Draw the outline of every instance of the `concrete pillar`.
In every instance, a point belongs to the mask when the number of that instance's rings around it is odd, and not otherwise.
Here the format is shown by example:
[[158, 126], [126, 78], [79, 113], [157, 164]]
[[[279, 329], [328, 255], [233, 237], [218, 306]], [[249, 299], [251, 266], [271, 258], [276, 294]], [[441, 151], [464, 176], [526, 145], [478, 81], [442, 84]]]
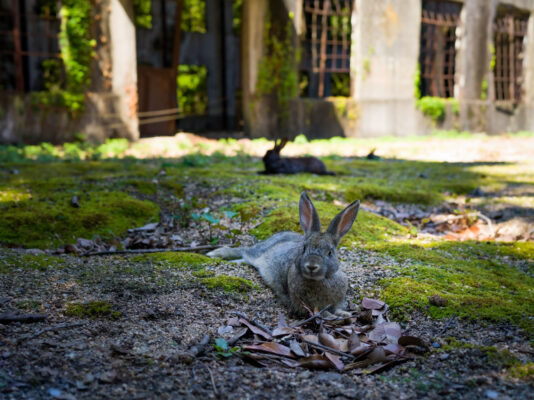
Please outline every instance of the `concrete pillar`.
[[[460, 126], [462, 130], [479, 130], [484, 128], [479, 123], [486, 118], [472, 118], [473, 113], [479, 115], [483, 79], [488, 79], [489, 65], [491, 56], [490, 52], [491, 18], [491, 3], [486, 0], [466, 0], [462, 9], [459, 33], [461, 46], [457, 60], [457, 67], [456, 71], [458, 92], [457, 96], [460, 102]], [[493, 88], [488, 80], [488, 100]]]
[[356, 18], [354, 38], [355, 82], [355, 98], [361, 106], [360, 134], [366, 136], [395, 135], [407, 135], [417, 133], [418, 114], [415, 108], [414, 89], [414, 79], [418, 61], [421, 13], [421, 0], [356, 0]]
[[110, 33], [112, 72], [112, 92], [119, 97], [119, 104], [118, 111], [121, 121], [126, 125], [126, 132], [121, 132], [120, 135], [136, 141], [139, 137], [139, 130], [137, 114], [138, 101], [137, 88], [137, 69], [136, 40], [133, 8], [133, 4], [132, 0], [110, 0]]
[[241, 36], [242, 62], [242, 89], [243, 111], [244, 126], [246, 134], [250, 136], [261, 136], [260, 132], [253, 132], [256, 123], [254, 115], [260, 105], [255, 101], [254, 94], [256, 86], [259, 63], [263, 55], [264, 51], [263, 37], [265, 20], [268, 7], [268, 0], [244, 0], [242, 11], [242, 32]]

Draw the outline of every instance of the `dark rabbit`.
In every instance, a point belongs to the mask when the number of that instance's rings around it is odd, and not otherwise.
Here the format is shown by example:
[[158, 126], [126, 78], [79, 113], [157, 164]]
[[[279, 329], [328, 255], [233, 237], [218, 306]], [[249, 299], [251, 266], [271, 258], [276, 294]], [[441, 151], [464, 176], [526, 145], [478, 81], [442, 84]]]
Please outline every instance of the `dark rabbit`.
[[280, 141], [278, 145], [276, 140], [273, 150], [268, 150], [263, 158], [265, 169], [262, 173], [265, 174], [293, 174], [306, 172], [321, 175], [335, 175], [335, 173], [327, 170], [325, 165], [322, 161], [315, 157], [281, 157], [280, 152], [289, 140], [285, 138]]
[[267, 239], [252, 246], [235, 248], [223, 247], [210, 252], [207, 256], [239, 260], [255, 267], [265, 282], [273, 291], [279, 299], [294, 315], [303, 316], [307, 314], [306, 306], [313, 310], [329, 307], [325, 312], [346, 316], [350, 314], [343, 310], [348, 286], [348, 277], [339, 267], [336, 249], [342, 238], [351, 228], [359, 210], [359, 201], [353, 202], [337, 215], [330, 223], [326, 231], [322, 234], [318, 213], [307, 195], [303, 192], [300, 197], [299, 210], [300, 222], [305, 235], [287, 231], [277, 233]]

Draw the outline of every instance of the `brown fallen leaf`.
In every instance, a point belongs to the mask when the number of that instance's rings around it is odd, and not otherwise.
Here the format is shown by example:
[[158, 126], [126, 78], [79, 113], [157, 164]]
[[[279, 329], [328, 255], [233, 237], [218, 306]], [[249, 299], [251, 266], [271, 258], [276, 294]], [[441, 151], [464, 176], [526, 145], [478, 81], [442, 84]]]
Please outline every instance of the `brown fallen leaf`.
[[275, 337], [283, 336], [292, 334], [293, 333], [293, 329], [288, 327], [276, 327], [272, 332], [272, 336]]
[[352, 332], [349, 338], [348, 345], [348, 350], [351, 354], [352, 352], [352, 351], [359, 347], [361, 343], [359, 335], [355, 332]]
[[301, 357], [305, 357], [306, 355], [300, 344], [295, 340], [292, 340], [290, 343], [290, 348], [291, 350], [296, 356]]
[[390, 343], [385, 346], [383, 346], [383, 347], [386, 352], [386, 353], [395, 354], [400, 354], [404, 351], [404, 347], [397, 344]]
[[406, 348], [407, 351], [412, 351], [418, 354], [421, 354], [429, 350], [428, 345], [421, 339], [417, 337], [407, 335], [405, 336], [401, 336], [398, 341], [398, 344]]
[[328, 352], [325, 352], [325, 356], [334, 366], [338, 371], [342, 371], [344, 367], [344, 364], [338, 356]]
[[269, 334], [269, 333], [250, 323], [244, 319], [240, 317], [239, 321], [242, 325], [246, 325], [252, 332], [259, 335], [268, 340], [272, 340], [273, 336]]
[[323, 332], [324, 333], [319, 333], [318, 337], [320, 344], [322, 344], [335, 350], [340, 350], [339, 344], [338, 343], [335, 338], [331, 335]]
[[291, 349], [286, 346], [273, 342], [268, 342], [257, 345], [255, 344], [242, 346], [244, 350], [255, 351], [261, 351], [278, 355], [286, 357], [295, 358], [295, 355], [291, 351]]
[[373, 364], [382, 362], [386, 361], [386, 355], [383, 347], [377, 346], [379, 347], [376, 347], [370, 352], [368, 356], [368, 360]]
[[317, 336], [315, 335], [308, 334], [306, 335], [301, 335], [302, 340], [303, 340], [317, 344], [319, 344], [319, 341]]
[[378, 300], [364, 297], [362, 301], [362, 307], [366, 309], [377, 310], [384, 308], [385, 302]]
[[354, 355], [357, 358], [362, 358], [359, 356], [363, 356], [369, 353], [373, 350], [374, 347], [364, 343], [362, 343], [362, 344], [351, 351], [350, 354]]
[[315, 369], [330, 369], [334, 366], [332, 362], [324, 355], [315, 354], [308, 357], [299, 359], [298, 362], [299, 366], [306, 368]]

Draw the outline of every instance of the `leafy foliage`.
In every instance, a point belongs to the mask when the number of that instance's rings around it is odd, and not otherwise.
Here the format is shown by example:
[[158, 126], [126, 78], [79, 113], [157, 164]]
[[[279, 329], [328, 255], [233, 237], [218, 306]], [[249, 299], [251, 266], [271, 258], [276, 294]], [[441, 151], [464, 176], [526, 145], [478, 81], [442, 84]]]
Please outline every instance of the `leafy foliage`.
[[96, 41], [90, 37], [91, 13], [91, 2], [87, 0], [64, 0], [61, 4], [60, 14], [61, 20], [61, 28], [59, 38], [62, 60], [65, 71], [65, 78], [63, 83], [61, 78], [59, 62], [52, 60], [48, 60], [43, 63], [43, 67], [45, 74], [45, 84], [47, 91], [32, 93], [32, 99], [35, 105], [65, 107], [74, 115], [83, 110], [85, 103], [85, 97], [84, 92], [90, 84], [90, 66]]
[[205, 0], [183, 0], [183, 7], [182, 20], [181, 24], [182, 30], [191, 32], [206, 33], [206, 4]]
[[205, 114], [207, 107], [207, 70], [206, 66], [187, 65], [183, 64], [178, 66], [177, 85], [177, 96], [179, 109], [181, 113], [188, 115], [194, 115]]
[[293, 55], [295, 52], [292, 42], [292, 23], [290, 19], [287, 23], [284, 31], [281, 35], [272, 24], [272, 18], [269, 12], [266, 18], [264, 30], [264, 36], [265, 54], [260, 61], [258, 69], [258, 77], [256, 87], [256, 95], [260, 96], [267, 95], [274, 95], [276, 100], [277, 113], [281, 122], [287, 120], [289, 116], [288, 109], [289, 101], [297, 95], [299, 81], [298, 74], [295, 67], [295, 60]]
[[135, 22], [136, 26], [149, 29], [152, 28], [152, 19], [151, 10], [152, 0], [133, 0], [134, 13], [135, 17]]

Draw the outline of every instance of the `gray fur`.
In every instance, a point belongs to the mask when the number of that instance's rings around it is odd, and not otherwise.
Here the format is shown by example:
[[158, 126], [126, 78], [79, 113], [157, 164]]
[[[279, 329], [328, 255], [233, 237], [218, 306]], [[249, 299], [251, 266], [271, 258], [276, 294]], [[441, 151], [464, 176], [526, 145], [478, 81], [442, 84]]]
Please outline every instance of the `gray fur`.
[[330, 311], [342, 314], [345, 303], [345, 297], [348, 286], [348, 280], [344, 272], [340, 271], [336, 253], [336, 248], [342, 236], [350, 230], [358, 212], [359, 200], [353, 203], [335, 217], [325, 233], [320, 233], [320, 222], [316, 210], [307, 195], [303, 191], [299, 205], [300, 220], [305, 235], [292, 232], [280, 232], [257, 244], [249, 247], [231, 248], [225, 247], [209, 252], [208, 256], [229, 259], [240, 259], [256, 268], [264, 281], [273, 291], [284, 305], [294, 314], [301, 316], [307, 313], [306, 307], [312, 309], [323, 309], [330, 304]]

